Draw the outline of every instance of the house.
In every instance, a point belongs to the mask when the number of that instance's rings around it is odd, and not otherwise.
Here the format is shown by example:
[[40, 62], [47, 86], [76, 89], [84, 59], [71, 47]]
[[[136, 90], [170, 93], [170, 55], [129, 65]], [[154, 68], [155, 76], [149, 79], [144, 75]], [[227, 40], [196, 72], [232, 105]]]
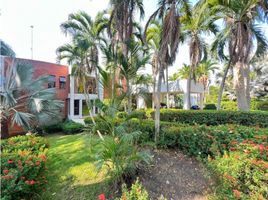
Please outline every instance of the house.
[[[71, 75], [71, 67], [63, 65], [41, 61], [26, 59], [19, 58], [15, 58], [15, 62], [22, 62], [27, 63], [32, 65], [34, 69], [34, 78], [37, 78], [41, 76], [49, 76], [47, 86], [49, 88], [56, 87], [56, 99], [60, 100], [64, 102], [64, 106], [60, 114], [64, 120], [67, 118], [76, 121], [82, 121], [83, 117], [89, 114], [85, 101], [87, 97], [92, 101], [93, 105], [97, 98], [103, 99], [103, 90], [101, 87], [97, 91], [96, 84], [96, 79], [94, 73], [90, 74], [86, 84], [87, 86], [88, 97], [85, 96], [83, 92], [79, 89], [79, 83], [77, 78]], [[0, 91], [3, 89], [2, 86], [5, 79], [5, 75], [6, 71], [13, 61], [11, 57], [0, 56], [0, 71], [1, 69], [0, 78]], [[23, 128], [16, 126], [11, 127], [9, 133], [14, 134], [18, 133], [23, 132]], [[94, 105], [93, 110], [93, 116], [98, 112]]]
[[[161, 93], [160, 102], [169, 105], [169, 107], [183, 107], [185, 110], [187, 107], [186, 101], [187, 97], [187, 80], [179, 80], [179, 79], [175, 81], [171, 81], [168, 83], [169, 95], [169, 101], [168, 103], [166, 98], [167, 92], [167, 87], [166, 83], [162, 83], [161, 86]], [[200, 106], [205, 90], [204, 91], [204, 86], [200, 83], [196, 82], [192, 80], [191, 85], [191, 106], [196, 105]], [[146, 96], [152, 97], [153, 89], [152, 85], [147, 86], [143, 85], [144, 86], [138, 86], [139, 90], [143, 92], [143, 93], [147, 93], [149, 95], [138, 95], [137, 98], [137, 108], [140, 109], [145, 108], [147, 107], [146, 103], [146, 99], [143, 97]], [[179, 97], [181, 101], [180, 103], [179, 101]], [[178, 105], [181, 103], [183, 105]]]

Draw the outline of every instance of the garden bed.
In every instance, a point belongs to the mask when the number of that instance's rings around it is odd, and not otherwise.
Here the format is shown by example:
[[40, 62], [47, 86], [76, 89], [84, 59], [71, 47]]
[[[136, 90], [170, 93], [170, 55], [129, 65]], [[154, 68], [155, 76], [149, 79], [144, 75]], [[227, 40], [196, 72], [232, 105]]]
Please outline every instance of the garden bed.
[[203, 166], [200, 162], [193, 158], [191, 158], [178, 151], [172, 150], [154, 150], [150, 152], [154, 155], [154, 162], [150, 167], [139, 170], [139, 178], [141, 182], [145, 188], [148, 192], [151, 199], [157, 199], [161, 196], [167, 199], [182, 200], [202, 200], [207, 199], [207, 193], [209, 193], [209, 189], [212, 184], [212, 180], [208, 180], [207, 176], [205, 176], [206, 172]]

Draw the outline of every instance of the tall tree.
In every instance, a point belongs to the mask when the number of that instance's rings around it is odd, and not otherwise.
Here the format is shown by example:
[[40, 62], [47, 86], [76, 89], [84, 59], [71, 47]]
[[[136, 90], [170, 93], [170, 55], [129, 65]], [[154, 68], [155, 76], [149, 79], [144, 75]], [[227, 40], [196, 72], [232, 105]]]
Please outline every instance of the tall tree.
[[190, 63], [190, 70], [187, 83], [187, 99], [186, 103], [189, 110], [191, 106], [190, 103], [191, 82], [193, 78], [195, 81], [195, 71], [198, 65], [201, 61], [206, 59], [206, 44], [203, 35], [209, 35], [210, 33], [217, 34], [218, 29], [214, 22], [215, 22], [216, 16], [211, 14], [211, 12], [207, 5], [204, 1], [200, 1], [193, 7], [191, 16], [186, 15], [182, 18], [183, 30], [186, 40], [187, 38], [189, 43]]
[[[267, 42], [262, 30], [258, 27], [257, 23], [267, 21], [268, 2], [265, 0], [243, 0], [239, 1], [231, 0], [217, 0], [215, 1], [209, 1], [212, 6], [214, 11], [218, 17], [224, 20], [225, 24], [224, 28], [215, 40], [215, 44], [211, 47], [218, 50], [219, 54], [223, 57], [224, 50], [223, 49], [226, 44], [228, 44], [229, 61], [224, 76], [219, 93], [218, 106], [218, 110], [220, 107], [220, 102], [224, 86], [224, 82], [230, 67], [233, 66], [234, 74], [234, 86], [236, 93], [238, 104], [238, 110], [250, 110], [250, 87], [249, 89], [250, 75], [249, 63], [253, 54], [261, 55], [267, 47]], [[253, 49], [254, 39], [256, 39], [257, 50], [254, 53]]]
[[158, 63], [159, 61], [158, 67], [157, 90], [155, 100], [156, 111], [155, 112], [155, 139], [156, 143], [158, 140], [160, 129], [160, 98], [162, 78], [164, 77], [164, 71], [169, 65], [173, 64], [176, 58], [178, 48], [180, 40], [180, 28], [181, 24], [179, 11], [186, 11], [189, 15], [189, 2], [186, 0], [160, 0], [158, 9], [152, 14], [147, 23], [145, 29], [145, 34], [147, 29], [147, 28], [152, 20], [153, 20], [157, 17], [162, 21], [162, 25], [160, 41], [160, 46], [158, 54]]
[[[109, 26], [109, 32], [111, 37], [113, 36], [115, 41], [120, 43], [121, 45], [123, 54], [126, 56], [128, 52], [128, 49], [127, 44], [130, 40], [133, 34], [133, 29], [135, 21], [135, 15], [137, 11], [141, 14], [140, 15], [141, 19], [144, 15], [143, 0], [110, 0], [110, 4], [111, 10]], [[117, 34], [112, 34], [113, 29], [116, 33]]]
[[202, 95], [200, 108], [203, 109], [204, 104], [206, 97], [206, 92], [208, 88], [209, 90], [210, 78], [211, 73], [215, 73], [215, 69], [216, 71], [218, 68], [215, 63], [209, 60], [208, 60], [200, 63], [197, 68], [197, 78], [198, 82], [202, 84], [203, 86], [203, 91], [204, 91]]
[[[99, 55], [98, 46], [100, 38], [99, 33], [100, 26], [101, 24], [99, 19], [97, 24], [91, 18], [86, 12], [81, 11], [74, 14], [69, 14], [69, 19], [65, 22], [61, 24], [61, 28], [65, 34], [69, 34], [73, 39], [73, 43], [78, 51], [80, 51], [80, 58], [84, 57], [83, 58], [78, 66], [85, 69], [78, 69], [85, 72], [85, 74], [89, 74], [93, 72], [95, 73], [97, 88], [97, 94], [99, 99], [99, 76], [98, 72], [99, 64]], [[61, 48], [59, 48], [58, 52], [60, 55]]]
[[[152, 93], [153, 105], [155, 101], [156, 83], [157, 78], [159, 61], [158, 58], [160, 45], [161, 35], [162, 23], [161, 25], [160, 21], [155, 20], [153, 21], [152, 21], [147, 29], [146, 36], [146, 41], [150, 50], [151, 56], [151, 61], [153, 80], [153, 95]], [[153, 107], [154, 109], [154, 104]]]

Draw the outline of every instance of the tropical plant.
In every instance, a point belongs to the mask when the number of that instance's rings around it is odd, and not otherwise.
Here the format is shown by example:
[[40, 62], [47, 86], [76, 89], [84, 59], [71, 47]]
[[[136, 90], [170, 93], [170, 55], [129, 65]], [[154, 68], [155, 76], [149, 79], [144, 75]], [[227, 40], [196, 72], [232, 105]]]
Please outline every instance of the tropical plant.
[[59, 112], [63, 104], [60, 100], [55, 100], [56, 93], [55, 88], [44, 88], [45, 84], [47, 81], [47, 77], [43, 76], [36, 79], [33, 78], [33, 67], [29, 64], [17, 61], [18, 60], [13, 59], [12, 64], [8, 66], [6, 73], [5, 82], [4, 82], [0, 92], [1, 106], [0, 113], [1, 111], [1, 138], [7, 138], [9, 135], [9, 123], [16, 124], [26, 129], [30, 129], [40, 124], [48, 123], [52, 117], [54, 120], [59, 118]]
[[[127, 57], [122, 54], [119, 55], [120, 70], [121, 80], [125, 79], [126, 81], [126, 90], [127, 88], [126, 94], [128, 101], [128, 113], [130, 113], [132, 109], [132, 95], [135, 91], [133, 90], [137, 89], [133, 87], [134, 84], [137, 88], [138, 87], [138, 83], [142, 81], [143, 80], [143, 76], [137, 76], [137, 74], [140, 70], [144, 68], [146, 63], [148, 63], [149, 57], [144, 50], [140, 43], [133, 40], [133, 39], [129, 42], [128, 47], [128, 53]], [[136, 78], [139, 77], [138, 79]]]
[[[152, 21], [147, 29], [146, 34], [146, 41], [152, 55], [151, 56], [152, 75], [153, 77], [153, 94], [152, 92], [153, 103], [156, 102], [155, 101], [156, 83], [158, 71], [158, 67], [159, 63], [158, 57], [160, 45], [161, 28], [162, 24], [159, 21], [155, 20], [153, 21]], [[153, 109], [155, 107], [153, 104]]]
[[15, 53], [13, 49], [6, 43], [2, 40], [0, 38], [0, 55], [7, 56], [15, 57]]
[[[236, 93], [238, 104], [238, 110], [249, 110], [250, 106], [250, 74], [249, 63], [254, 54], [258, 56], [263, 54], [268, 47], [267, 42], [262, 30], [258, 24], [260, 22], [265, 22], [267, 18], [268, 1], [264, 0], [250, 0], [234, 1], [236, 0], [229, 1], [217, 0], [215, 1], [209, 1], [210, 6], [212, 6], [211, 10], [215, 12], [219, 19], [223, 19], [225, 23], [225, 26], [222, 31], [218, 34], [212, 47], [212, 50], [217, 51], [220, 58], [223, 59], [228, 59], [228, 64], [225, 71], [218, 97], [218, 109], [220, 109], [220, 104], [224, 86], [224, 82], [230, 67], [233, 66], [234, 72], [234, 86]], [[224, 46], [228, 43], [228, 50], [229, 58], [224, 55]], [[256, 40], [256, 51], [254, 51], [254, 40]]]
[[215, 63], [209, 60], [205, 61], [204, 61], [199, 64], [196, 71], [197, 75], [197, 81], [203, 85], [203, 95], [202, 95], [200, 108], [203, 109], [203, 107], [206, 97], [206, 92], [209, 87], [210, 81], [210, 72], [215, 73], [215, 69], [216, 71], [218, 68]]
[[162, 79], [164, 76], [164, 70], [169, 66], [175, 62], [176, 57], [179, 44], [180, 40], [180, 16], [179, 12], [184, 11], [189, 15], [189, 4], [187, 0], [178, 0], [180, 1], [172, 0], [160, 0], [158, 9], [151, 15], [146, 25], [145, 29], [145, 33], [147, 32], [147, 28], [153, 19], [154, 21], [157, 16], [162, 22], [159, 50], [158, 53], [158, 66], [157, 73], [158, 71], [157, 86], [157, 90], [156, 95], [154, 99], [156, 108], [155, 117], [155, 141], [157, 141], [159, 136], [160, 128], [160, 96]]
[[[112, 36], [114, 40], [120, 43], [124, 57], [128, 54], [128, 48], [127, 44], [131, 39], [133, 35], [133, 28], [135, 23], [135, 19], [134, 15], [137, 10], [140, 14], [141, 19], [144, 15], [143, 2], [143, 0], [110, 0], [110, 5], [111, 11], [109, 23], [108, 28], [109, 26], [109, 34], [111, 38]], [[113, 31], [117, 32], [115, 33], [117, 34], [112, 34]]]
[[116, 118], [116, 114], [118, 111], [118, 107], [121, 103], [122, 99], [113, 99], [107, 106], [101, 102], [99, 102], [98, 106], [102, 114], [99, 115], [99, 119], [97, 123], [102, 123], [103, 126], [107, 127], [106, 133], [107, 132], [110, 134], [100, 141], [99, 148], [93, 148], [98, 150], [95, 154], [96, 162], [97, 160], [96, 166], [100, 169], [105, 165], [108, 169], [108, 175], [112, 178], [115, 183], [120, 183], [124, 182], [128, 179], [135, 173], [139, 163], [144, 162], [148, 163], [151, 158], [148, 153], [143, 152], [139, 151], [137, 147], [137, 143], [139, 136], [142, 133], [138, 131], [128, 132], [126, 127], [122, 124], [118, 124]]
[[182, 18], [182, 27], [185, 39], [189, 41], [190, 63], [190, 70], [189, 75], [187, 79], [187, 95], [186, 104], [187, 109], [190, 109], [191, 105], [190, 104], [190, 97], [191, 83], [192, 79], [196, 80], [196, 75], [195, 71], [202, 59], [206, 60], [207, 55], [206, 54], [206, 44], [202, 36], [205, 34], [208, 35], [211, 33], [215, 34], [218, 30], [217, 26], [214, 23], [215, 19], [215, 15], [212, 15], [210, 10], [208, 9], [207, 5], [204, 1], [200, 1], [194, 6], [192, 10], [191, 15], [187, 15]]

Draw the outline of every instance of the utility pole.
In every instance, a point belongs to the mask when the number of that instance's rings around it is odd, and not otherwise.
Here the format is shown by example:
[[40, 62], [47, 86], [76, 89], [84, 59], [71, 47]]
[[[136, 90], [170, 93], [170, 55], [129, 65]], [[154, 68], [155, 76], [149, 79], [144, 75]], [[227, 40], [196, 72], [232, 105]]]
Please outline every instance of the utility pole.
[[31, 59], [33, 59], [33, 30], [34, 26], [32, 25], [30, 26], [31, 30]]

